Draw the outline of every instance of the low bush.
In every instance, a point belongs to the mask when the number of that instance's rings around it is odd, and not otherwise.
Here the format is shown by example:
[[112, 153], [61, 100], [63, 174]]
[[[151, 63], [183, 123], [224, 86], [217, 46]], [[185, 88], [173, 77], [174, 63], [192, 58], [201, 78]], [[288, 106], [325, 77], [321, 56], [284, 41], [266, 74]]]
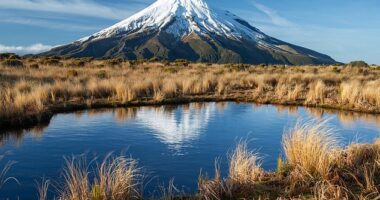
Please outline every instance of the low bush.
[[353, 61], [349, 63], [349, 66], [352, 67], [359, 67], [368, 68], [369, 66], [366, 62], [362, 61]]
[[1, 53], [0, 56], [0, 60], [9, 59], [21, 59], [21, 57], [16, 54], [12, 53]]
[[7, 59], [8, 60], [4, 60], [2, 63], [3, 66], [10, 67], [24, 67], [24, 65], [22, 61], [17, 59]]

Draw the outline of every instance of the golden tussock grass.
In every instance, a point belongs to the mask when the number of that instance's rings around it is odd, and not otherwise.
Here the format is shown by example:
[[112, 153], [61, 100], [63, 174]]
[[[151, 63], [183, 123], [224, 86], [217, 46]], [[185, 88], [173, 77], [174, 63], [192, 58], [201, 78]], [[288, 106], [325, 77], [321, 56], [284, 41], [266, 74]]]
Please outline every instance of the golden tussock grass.
[[[241, 67], [229, 67], [229, 65], [221, 65], [191, 64], [184, 66], [179, 66], [175, 63], [128, 62], [101, 60], [62, 59], [54, 58], [54, 62], [50, 62], [51, 58], [23, 59], [25, 67], [15, 68], [0, 66], [0, 119], [21, 119], [26, 116], [39, 114], [50, 111], [52, 107], [71, 104], [91, 105], [100, 102], [104, 105], [124, 104], [144, 102], [159, 103], [167, 100], [186, 99], [192, 99], [233, 100], [266, 103], [319, 106], [367, 112], [380, 112], [380, 77], [380, 71], [375, 68], [357, 68], [341, 66], [293, 66], [289, 67], [279, 66], [261, 66], [245, 65]], [[30, 66], [38, 63], [38, 68]]]
[[248, 150], [246, 142], [240, 142], [232, 154], [230, 159], [229, 176], [230, 179], [241, 184], [246, 184], [253, 183], [260, 180], [264, 172], [261, 166], [260, 162], [260, 158], [257, 153]]
[[[137, 167], [137, 163], [134, 159], [129, 159], [123, 156], [113, 157], [109, 154], [103, 161], [102, 163], [98, 164], [97, 168], [91, 173], [89, 166], [86, 162], [85, 158], [75, 157], [66, 160], [66, 166], [64, 170], [64, 178], [65, 182], [59, 192], [60, 196], [60, 199], [75, 200], [106, 200], [110, 199], [114, 200], [135, 199], [141, 199], [140, 187], [141, 175]], [[90, 176], [95, 178], [90, 180]], [[42, 187], [42, 191], [44, 191], [44, 187]]]
[[203, 199], [229, 199], [233, 198], [266, 199], [304, 199], [325, 200], [332, 199], [336, 200], [347, 199], [354, 199], [363, 200], [380, 198], [380, 179], [378, 178], [380, 174], [380, 144], [377, 140], [372, 144], [351, 144], [346, 149], [339, 146], [339, 140], [335, 137], [332, 129], [328, 128], [326, 121], [311, 121], [303, 123], [299, 123], [284, 133], [283, 138], [284, 159], [279, 159], [276, 173], [264, 171], [257, 162], [258, 159], [257, 154], [253, 153], [247, 149], [247, 143], [243, 142], [238, 144], [230, 161], [230, 168], [228, 176], [224, 179], [217, 174], [214, 179], [200, 179], [199, 186], [200, 191], [198, 195]]
[[292, 166], [300, 169], [300, 171], [312, 177], [326, 177], [334, 164], [335, 160], [334, 152], [341, 150], [332, 129], [329, 129], [325, 122], [318, 121], [320, 122], [311, 122], [303, 124], [298, 123], [295, 127], [284, 134], [282, 144], [283, 142], [284, 153], [286, 157], [288, 164]]

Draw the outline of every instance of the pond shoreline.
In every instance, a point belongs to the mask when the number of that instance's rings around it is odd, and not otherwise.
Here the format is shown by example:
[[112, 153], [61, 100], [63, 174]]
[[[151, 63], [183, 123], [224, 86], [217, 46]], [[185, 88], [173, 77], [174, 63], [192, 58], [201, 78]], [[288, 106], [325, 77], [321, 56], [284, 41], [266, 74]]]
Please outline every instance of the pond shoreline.
[[147, 98], [143, 100], [138, 100], [125, 103], [116, 100], [100, 99], [95, 99], [90, 102], [81, 100], [64, 102], [47, 106], [42, 113], [28, 113], [23, 116], [19, 116], [10, 118], [0, 118], [0, 129], [6, 130], [25, 129], [33, 127], [39, 124], [49, 123], [53, 116], [62, 113], [67, 113], [84, 110], [92, 109], [115, 108], [141, 107], [146, 106], [180, 105], [191, 103], [214, 102], [226, 102], [249, 103], [267, 105], [298, 106], [317, 108], [340, 111], [344, 111], [369, 114], [380, 114], [380, 110], [376, 109], [370, 109], [366, 110], [347, 107], [339, 105], [319, 104], [312, 104], [306, 103], [306, 100], [290, 101], [283, 101], [276, 99], [260, 99], [256, 98], [251, 94], [247, 94], [248, 90], [244, 93], [240, 92], [232, 93], [228, 95], [207, 95], [191, 96], [170, 98], [159, 101]]

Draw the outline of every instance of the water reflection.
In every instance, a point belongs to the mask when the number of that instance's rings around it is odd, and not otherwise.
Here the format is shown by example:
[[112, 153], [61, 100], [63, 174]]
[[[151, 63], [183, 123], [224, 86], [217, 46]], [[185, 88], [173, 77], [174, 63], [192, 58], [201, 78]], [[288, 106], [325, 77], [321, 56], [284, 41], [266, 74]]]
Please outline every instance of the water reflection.
[[183, 109], [176, 109], [178, 108], [173, 106], [150, 108], [146, 107], [140, 108], [136, 115], [136, 120], [143, 126], [152, 130], [152, 134], [153, 134], [163, 143], [167, 144], [170, 148], [178, 150], [187, 142], [197, 139], [201, 134], [202, 130], [206, 127], [210, 119], [215, 113], [216, 109], [215, 103], [211, 103], [207, 104], [203, 103], [198, 103], [194, 104], [181, 106]]
[[[137, 107], [109, 109], [96, 109], [84, 111], [79, 111], [72, 114], [78, 122], [84, 117], [91, 119], [107, 114], [112, 113], [115, 121], [121, 124], [126, 124], [131, 121], [133, 121], [146, 128], [151, 130], [150, 132], [163, 143], [168, 145], [172, 149], [178, 150], [187, 143], [200, 137], [202, 131], [217, 112], [222, 112], [228, 108], [229, 102], [220, 102], [216, 103], [193, 103], [189, 104], [151, 107]], [[344, 127], [351, 127], [357, 122], [370, 123], [380, 128], [380, 115], [362, 113], [310, 107], [286, 106], [276, 105], [275, 107], [278, 113], [286, 113], [295, 117], [299, 117], [301, 112], [300, 109], [304, 110], [309, 117], [317, 118], [321, 119], [330, 116], [336, 116], [336, 118]], [[2, 146], [11, 142], [17, 145], [21, 144], [25, 136], [29, 136], [35, 139], [42, 138], [45, 130], [49, 125], [49, 121], [31, 128], [25, 129], [0, 130], [0, 145]], [[252, 104], [253, 110], [259, 110], [268, 105], [256, 104]]]
[[281, 113], [287, 112], [288, 113], [293, 116], [298, 116], [299, 112], [299, 107], [297, 106], [289, 106], [277, 105], [276, 107], [278, 112]]
[[347, 111], [337, 111], [337, 110], [318, 108], [308, 107], [304, 109], [312, 116], [320, 119], [324, 117], [325, 116], [329, 116], [336, 115], [337, 118], [341, 124], [347, 127], [349, 127], [353, 126], [356, 122], [360, 121], [366, 123], [370, 123], [380, 128], [380, 115], [364, 113], [355, 112]]
[[116, 120], [120, 123], [125, 123], [136, 118], [137, 116], [138, 108], [126, 108], [124, 109], [117, 109], [114, 111]]
[[49, 122], [45, 122], [47, 123], [42, 123], [31, 128], [23, 129], [16, 129], [0, 130], [0, 146], [2, 146], [8, 143], [13, 143], [16, 145], [20, 145], [22, 142], [25, 136], [29, 135], [36, 139], [42, 138], [46, 128], [49, 126]]
[[134, 158], [138, 159], [141, 166], [154, 176], [159, 176], [160, 183], [167, 182], [174, 177], [178, 186], [186, 186], [192, 191], [196, 189], [199, 170], [211, 173], [214, 169], [214, 158], [221, 158], [221, 169], [223, 174], [228, 172], [227, 155], [236, 144], [237, 139], [246, 138], [250, 139], [249, 148], [258, 150], [263, 157], [263, 168], [270, 170], [276, 170], [278, 155], [282, 155], [281, 139], [284, 128], [291, 126], [300, 118], [330, 118], [333, 126], [338, 129], [337, 136], [342, 137], [342, 146], [356, 139], [355, 133], [360, 133], [361, 142], [370, 142], [379, 135], [380, 115], [374, 115], [315, 108], [308, 108], [291, 106], [254, 105], [256, 104], [223, 102], [224, 103], [195, 103], [175, 106], [139, 107], [89, 110], [66, 114], [57, 115], [48, 123], [25, 130], [7, 131], [0, 135], [0, 155], [7, 155], [5, 159], [18, 162], [8, 176], [17, 177], [22, 185], [9, 185], [0, 192], [0, 199], [17, 194], [22, 199], [35, 199], [35, 185], [35, 181], [43, 177], [48, 177], [54, 180], [59, 179], [64, 156], [78, 155], [84, 152], [90, 152], [100, 156], [112, 152], [127, 152]]

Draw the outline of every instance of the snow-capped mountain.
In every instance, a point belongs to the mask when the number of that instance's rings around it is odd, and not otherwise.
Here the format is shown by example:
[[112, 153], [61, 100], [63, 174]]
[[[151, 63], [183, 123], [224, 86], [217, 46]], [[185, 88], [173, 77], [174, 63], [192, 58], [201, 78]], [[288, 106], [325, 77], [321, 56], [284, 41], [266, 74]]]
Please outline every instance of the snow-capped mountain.
[[332, 58], [314, 51], [290, 44], [268, 36], [239, 17], [227, 11], [222, 11], [210, 8], [204, 0], [157, 0], [152, 5], [130, 17], [112, 26], [90, 36], [86, 37], [67, 45], [60, 46], [42, 55], [63, 55], [77, 57], [94, 57], [98, 58], [121, 57], [128, 59], [149, 59], [154, 57], [167, 60], [186, 59], [193, 61], [223, 63], [250, 63], [254, 64], [263, 63], [306, 64], [336, 63]]
[[258, 40], [265, 37], [260, 31], [239, 23], [239, 20], [243, 21], [243, 20], [228, 12], [211, 12], [207, 4], [202, 0], [158, 0], [146, 9], [119, 23], [88, 37], [79, 40], [83, 42], [89, 39], [100, 39], [114, 36], [120, 33], [122, 34], [135, 33], [158, 30], [173, 34], [175, 36], [180, 38], [194, 33], [202, 35], [216, 34], [216, 35], [236, 40], [239, 40], [247, 37], [253, 40]]

